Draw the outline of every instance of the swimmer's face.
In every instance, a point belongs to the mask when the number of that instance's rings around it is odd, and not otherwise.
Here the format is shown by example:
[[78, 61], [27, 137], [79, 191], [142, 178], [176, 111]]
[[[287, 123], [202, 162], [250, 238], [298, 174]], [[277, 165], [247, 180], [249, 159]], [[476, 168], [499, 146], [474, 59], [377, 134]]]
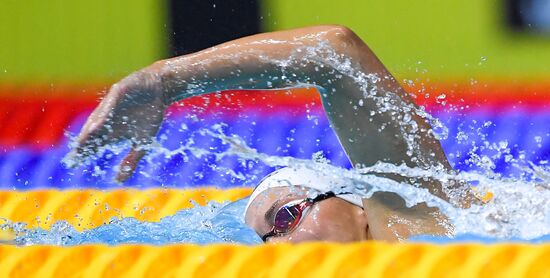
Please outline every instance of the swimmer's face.
[[[368, 232], [367, 218], [363, 209], [339, 198], [334, 197], [316, 203], [310, 207], [302, 216], [301, 222], [290, 233], [284, 234], [279, 234], [268, 238], [266, 242], [287, 242], [324, 241], [347, 242], [366, 240]], [[245, 218], [246, 223], [251, 227], [261, 236], [267, 234], [273, 228], [273, 220], [269, 211], [275, 212], [283, 206], [291, 202], [303, 200], [307, 198], [307, 189], [300, 187], [278, 187], [268, 189], [256, 197], [247, 211]]]

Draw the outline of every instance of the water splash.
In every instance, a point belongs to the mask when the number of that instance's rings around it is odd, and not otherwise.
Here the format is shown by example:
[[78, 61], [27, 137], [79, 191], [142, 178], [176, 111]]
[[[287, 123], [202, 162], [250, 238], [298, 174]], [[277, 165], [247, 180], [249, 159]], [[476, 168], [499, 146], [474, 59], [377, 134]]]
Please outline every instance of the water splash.
[[[483, 129], [492, 127], [493, 123], [487, 122], [479, 126], [477, 122], [466, 123], [454, 139], [471, 145], [467, 153], [469, 157], [467, 162], [475, 171], [454, 172], [430, 163], [422, 163], [431, 167], [418, 168], [382, 163], [367, 168], [348, 170], [321, 163], [290, 157], [274, 156], [259, 152], [248, 146], [242, 138], [224, 133], [222, 124], [198, 131], [222, 141], [225, 148], [216, 150], [206, 149], [194, 146], [197, 142], [189, 140], [177, 148], [170, 150], [159, 144], [151, 146], [151, 153], [148, 158], [149, 165], [155, 164], [155, 158], [162, 157], [166, 159], [178, 155], [202, 157], [213, 155], [216, 162], [225, 157], [237, 157], [242, 164], [246, 165], [250, 162], [260, 162], [273, 167], [289, 166], [304, 167], [327, 172], [349, 181], [350, 186], [346, 190], [368, 197], [379, 191], [398, 193], [410, 206], [425, 201], [428, 205], [437, 207], [450, 218], [456, 234], [471, 233], [494, 238], [512, 238], [531, 239], [550, 233], [550, 208], [546, 205], [550, 200], [550, 170], [526, 160], [525, 155], [514, 156], [505, 140], [491, 145], [484, 134]], [[419, 143], [422, 139], [418, 132], [422, 129], [411, 119], [411, 115], [420, 116], [432, 125], [433, 129], [429, 131], [436, 138], [442, 140], [448, 138], [449, 131], [442, 121], [430, 115], [426, 110], [404, 102], [395, 94], [382, 90], [378, 85], [384, 77], [360, 71], [351, 59], [333, 51], [328, 43], [321, 41], [315, 46], [297, 48], [294, 54], [287, 58], [270, 62], [278, 65], [282, 72], [276, 76], [270, 76], [271, 80], [289, 80], [289, 83], [311, 86], [307, 77], [294, 76], [286, 70], [293, 65], [304, 65], [305, 61], [312, 63], [321, 72], [329, 72], [337, 78], [351, 78], [359, 87], [363, 96], [352, 108], [357, 110], [364, 109], [366, 102], [375, 102], [378, 110], [369, 112], [372, 117], [381, 114], [391, 115], [391, 118], [401, 123], [397, 128], [407, 145], [406, 154], [414, 160], [430, 160], [430, 154], [422, 153]], [[458, 208], [454, 205], [431, 194], [424, 188], [373, 175], [372, 173], [383, 174], [398, 174], [404, 177], [435, 180], [446, 186], [453, 180], [459, 180], [475, 186], [480, 193], [491, 192], [494, 196], [488, 203], [481, 205], [474, 205], [466, 209]], [[514, 178], [504, 177], [494, 172], [496, 160], [504, 159], [508, 166], [518, 169], [520, 175]], [[226, 167], [219, 166], [216, 170], [244, 180], [248, 178], [245, 174]], [[201, 84], [192, 84], [193, 88], [184, 94], [192, 95], [200, 94]], [[436, 98], [441, 105], [447, 105], [445, 93], [441, 93]], [[482, 144], [476, 144], [468, 137], [472, 135], [478, 137]], [[448, 189], [453, 200], [461, 197]], [[534, 143], [540, 143], [541, 139], [537, 137]], [[485, 155], [491, 151], [493, 155]], [[320, 89], [321, 94], [327, 93]]]
[[[437, 207], [449, 218], [454, 229], [454, 234], [471, 234], [494, 239], [532, 239], [550, 234], [550, 208], [546, 205], [550, 197], [550, 191], [548, 187], [550, 173], [546, 168], [532, 164], [529, 168], [521, 168], [523, 172], [530, 173], [529, 180], [515, 179], [475, 172], [450, 172], [441, 167], [426, 169], [408, 167], [404, 165], [396, 165], [380, 162], [371, 167], [355, 169], [343, 169], [326, 163], [319, 152], [313, 157], [314, 161], [289, 157], [267, 155], [248, 146], [242, 138], [224, 133], [224, 123], [196, 131], [202, 134], [206, 134], [221, 141], [224, 147], [213, 154], [211, 150], [199, 148], [190, 144], [185, 144], [174, 150], [169, 150], [159, 146], [154, 149], [149, 159], [160, 156], [168, 159], [174, 154], [186, 153], [199, 156], [214, 155], [218, 161], [226, 157], [237, 157], [243, 164], [251, 161], [260, 162], [273, 167], [281, 167], [290, 166], [298, 169], [302, 167], [326, 173], [347, 181], [348, 186], [332, 189], [337, 192], [345, 191], [368, 197], [378, 191], [393, 192], [401, 196], [409, 206], [424, 202], [433, 207]], [[491, 192], [494, 197], [486, 204], [472, 206], [466, 209], [461, 209], [433, 195], [426, 189], [374, 175], [375, 174], [397, 174], [411, 178], [427, 178], [439, 181], [444, 184], [456, 179], [477, 185], [476, 189], [478, 193]], [[137, 230], [137, 235], [145, 227], [146, 231], [152, 227], [160, 231], [172, 228], [171, 221], [181, 222], [188, 217], [201, 217], [207, 215], [201, 208], [185, 212], [180, 212], [172, 218], [165, 218], [158, 224], [142, 224], [133, 219], [124, 219], [96, 229], [92, 233], [104, 233], [105, 238], [95, 238], [96, 241], [111, 243], [121, 239], [128, 240], [121, 231], [125, 229]], [[146, 242], [169, 242], [174, 239], [180, 241], [186, 239], [164, 235], [156, 239], [140, 238]], [[246, 174], [219, 167], [219, 171], [229, 171], [239, 178]], [[188, 234], [189, 239], [202, 243], [201, 239]], [[34, 243], [37, 236], [26, 242]], [[208, 229], [219, 229], [212, 224]], [[88, 236], [72, 236], [79, 239]], [[198, 230], [208, 234], [207, 230]]]
[[165, 217], [157, 222], [141, 222], [134, 218], [114, 218], [108, 223], [92, 229], [79, 232], [72, 226], [64, 221], [54, 223], [49, 230], [39, 229], [27, 229], [23, 223], [8, 223], [2, 225], [4, 229], [13, 229], [16, 233], [15, 244], [24, 246], [41, 244], [70, 246], [74, 245], [99, 243], [112, 245], [134, 243], [142, 243], [159, 245], [173, 243], [191, 243], [198, 244], [223, 243], [258, 244], [262, 242], [258, 235], [244, 223], [243, 213], [247, 198], [235, 202], [223, 204], [212, 202], [205, 206], [197, 205], [190, 209], [182, 210], [171, 216]]

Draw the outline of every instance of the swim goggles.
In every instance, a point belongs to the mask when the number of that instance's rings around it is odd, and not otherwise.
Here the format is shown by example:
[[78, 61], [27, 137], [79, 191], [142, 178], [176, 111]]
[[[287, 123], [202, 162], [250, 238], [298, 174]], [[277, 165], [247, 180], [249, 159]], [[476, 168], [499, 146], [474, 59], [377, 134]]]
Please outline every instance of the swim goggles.
[[316, 203], [337, 196], [332, 192], [328, 192], [319, 195], [314, 198], [307, 198], [301, 201], [290, 202], [278, 209], [274, 216], [272, 221], [273, 225], [270, 231], [261, 237], [265, 243], [269, 237], [291, 233], [301, 222], [303, 216], [305, 216], [306, 210], [312, 206]]

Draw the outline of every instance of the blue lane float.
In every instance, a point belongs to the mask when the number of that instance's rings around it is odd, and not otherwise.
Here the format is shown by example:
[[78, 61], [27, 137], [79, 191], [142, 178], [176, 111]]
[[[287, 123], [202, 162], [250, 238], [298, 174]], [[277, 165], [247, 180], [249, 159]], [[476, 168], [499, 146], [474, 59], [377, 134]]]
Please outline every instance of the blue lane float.
[[[316, 153], [320, 152], [335, 165], [347, 168], [351, 167], [349, 162], [326, 118], [322, 115], [303, 117], [249, 113], [242, 117], [222, 117], [214, 115], [207, 115], [200, 119], [186, 115], [172, 116], [161, 128], [159, 139], [167, 149], [176, 149], [193, 139], [194, 147], [210, 150], [214, 153], [227, 149], [219, 139], [198, 131], [223, 122], [224, 134], [239, 136], [251, 147], [269, 155], [286, 156], [309, 159]], [[463, 114], [449, 112], [436, 115], [449, 131], [440, 142], [456, 170], [479, 170], [472, 161], [484, 156], [491, 158], [494, 164], [494, 172], [507, 176], [519, 175], [521, 171], [511, 166], [507, 161], [512, 158], [544, 165], [550, 154], [550, 113], [540, 112], [530, 115], [524, 111], [512, 110], [498, 114], [480, 109]], [[93, 164], [74, 169], [65, 168], [60, 161], [68, 151], [68, 139], [64, 139], [58, 146], [43, 150], [37, 150], [27, 146], [13, 147], [5, 146], [0, 153], [0, 188], [7, 189], [27, 190], [46, 187], [55, 188], [111, 188], [119, 186], [111, 181], [114, 175], [113, 168], [122, 156], [107, 152]], [[142, 162], [139, 168], [142, 172], [129, 180], [126, 185], [137, 187], [167, 186], [172, 187], [190, 187], [214, 184], [223, 188], [238, 185], [253, 185], [273, 169], [261, 163], [251, 162], [245, 165], [236, 157], [225, 157], [216, 162], [213, 154], [197, 158], [187, 151], [167, 157], [154, 157], [149, 164]], [[70, 132], [76, 133], [87, 115], [80, 115], [70, 126]], [[238, 179], [217, 169], [224, 167], [243, 174], [246, 179]], [[504, 152], [498, 148], [509, 149]]]

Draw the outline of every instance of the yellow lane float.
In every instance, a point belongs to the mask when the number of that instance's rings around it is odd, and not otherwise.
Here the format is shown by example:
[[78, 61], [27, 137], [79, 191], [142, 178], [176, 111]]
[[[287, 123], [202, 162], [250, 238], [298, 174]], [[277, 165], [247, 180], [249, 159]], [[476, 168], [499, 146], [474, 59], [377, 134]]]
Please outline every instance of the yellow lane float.
[[404, 277], [549, 277], [550, 245], [534, 245], [504, 244], [484, 245], [472, 244], [450, 245], [414, 244], [391, 244], [376, 242], [366, 242], [353, 244], [309, 243], [294, 245], [285, 244], [252, 246], [230, 245], [213, 245], [207, 246], [185, 245], [152, 246], [136, 245], [124, 245], [111, 247], [95, 245], [69, 247], [35, 246], [28, 247], [0, 246], [0, 277], [7, 277], [209, 277]]

